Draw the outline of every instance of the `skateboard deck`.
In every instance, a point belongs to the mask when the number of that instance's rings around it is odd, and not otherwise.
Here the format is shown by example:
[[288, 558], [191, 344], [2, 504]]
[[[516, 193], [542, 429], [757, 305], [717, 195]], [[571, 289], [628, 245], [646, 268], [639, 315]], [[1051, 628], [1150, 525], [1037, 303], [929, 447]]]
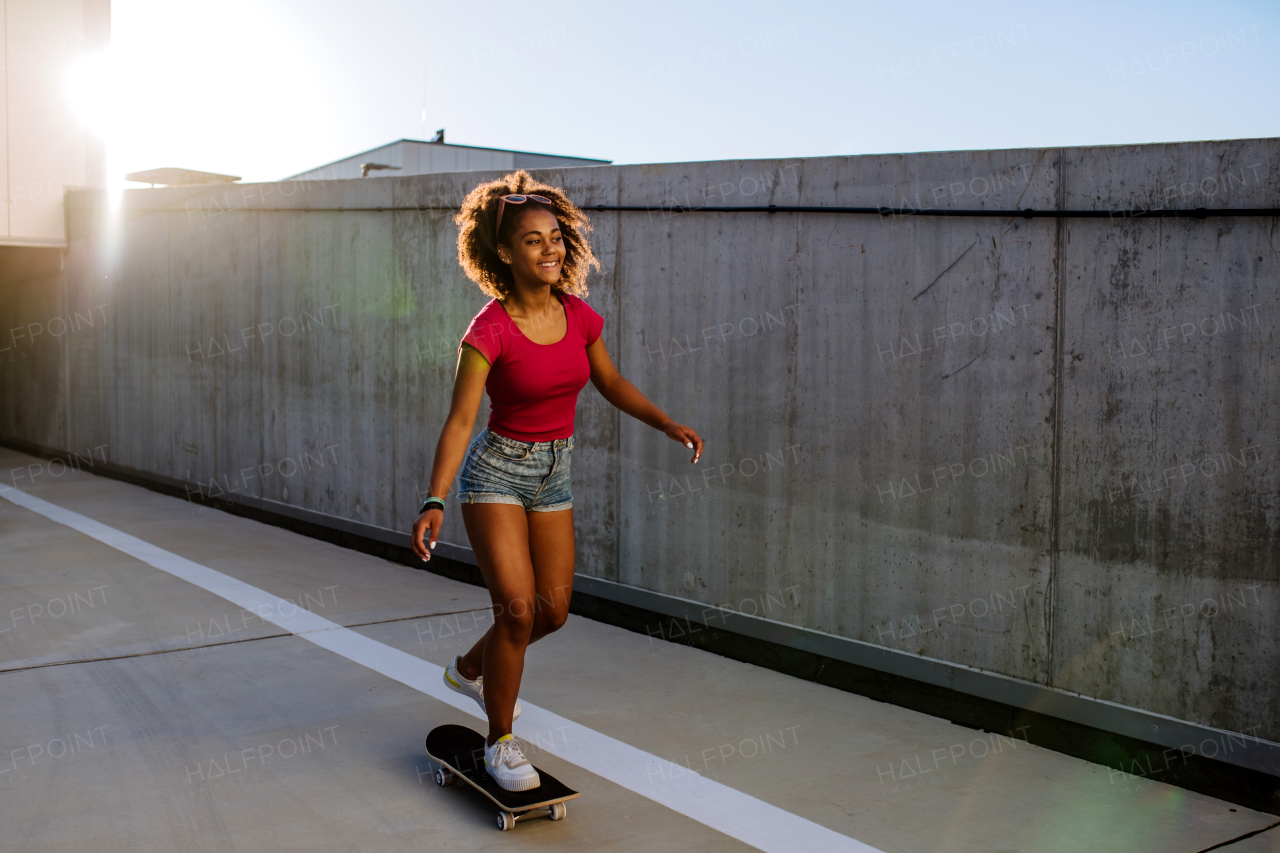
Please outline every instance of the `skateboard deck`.
[[540, 779], [539, 786], [523, 791], [509, 791], [501, 788], [485, 769], [484, 762], [485, 737], [469, 728], [458, 725], [442, 725], [433, 729], [426, 737], [425, 748], [429, 757], [442, 766], [435, 773], [435, 781], [443, 787], [452, 786], [460, 780], [480, 792], [500, 809], [497, 819], [499, 829], [510, 830], [517, 820], [532, 817], [537, 810], [546, 809], [552, 821], [563, 819], [567, 812], [566, 801], [581, 795], [535, 765]]

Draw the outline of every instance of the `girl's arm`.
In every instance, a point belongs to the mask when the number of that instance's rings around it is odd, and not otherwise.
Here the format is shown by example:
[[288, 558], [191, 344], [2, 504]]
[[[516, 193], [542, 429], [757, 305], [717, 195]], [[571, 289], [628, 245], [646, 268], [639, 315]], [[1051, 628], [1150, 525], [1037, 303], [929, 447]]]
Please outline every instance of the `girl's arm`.
[[608, 354], [601, 336], [586, 349], [591, 368], [591, 381], [602, 396], [619, 410], [664, 433], [669, 437], [694, 450], [691, 462], [696, 463], [700, 457], [704, 442], [692, 428], [676, 423], [658, 407], [644, 396], [634, 385], [620, 375]]
[[[448, 492], [469, 445], [490, 366], [481, 354], [469, 344], [463, 344], [456, 371], [450, 410], [437, 443], [429, 485], [429, 496], [444, 497]], [[433, 507], [420, 515], [413, 525], [412, 548], [424, 562], [430, 559], [430, 550], [435, 547], [443, 520], [443, 510]], [[424, 546], [423, 537], [430, 529], [430, 547]]]

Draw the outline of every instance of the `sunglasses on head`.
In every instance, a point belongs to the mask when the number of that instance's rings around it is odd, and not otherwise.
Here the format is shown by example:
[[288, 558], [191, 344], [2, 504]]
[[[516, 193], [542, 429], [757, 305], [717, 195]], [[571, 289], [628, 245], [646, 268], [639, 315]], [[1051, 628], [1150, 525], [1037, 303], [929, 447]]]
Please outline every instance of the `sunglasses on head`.
[[496, 220], [495, 233], [495, 242], [498, 240], [505, 204], [509, 203], [514, 204], [522, 204], [528, 201], [532, 201], [541, 203], [551, 206], [553, 205], [552, 200], [544, 196], [532, 194], [509, 194], [500, 197]]

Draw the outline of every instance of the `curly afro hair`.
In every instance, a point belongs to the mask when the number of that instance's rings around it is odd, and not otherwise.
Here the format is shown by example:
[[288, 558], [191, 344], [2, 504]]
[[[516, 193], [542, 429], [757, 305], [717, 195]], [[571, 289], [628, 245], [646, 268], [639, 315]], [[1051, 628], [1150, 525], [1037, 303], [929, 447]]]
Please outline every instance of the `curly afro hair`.
[[459, 227], [458, 246], [459, 262], [467, 276], [486, 294], [501, 301], [513, 291], [514, 280], [511, 268], [500, 260], [496, 248], [499, 242], [507, 244], [516, 225], [524, 213], [533, 208], [547, 209], [546, 205], [532, 201], [515, 205], [507, 204], [504, 209], [501, 235], [494, 234], [499, 197], [510, 194], [537, 194], [552, 199], [551, 210], [558, 220], [566, 252], [559, 281], [552, 287], [557, 291], [583, 297], [587, 295], [586, 278], [591, 268], [600, 269], [600, 263], [592, 252], [587, 236], [591, 226], [588, 219], [561, 189], [539, 182], [522, 169], [496, 180], [480, 184], [467, 195], [455, 220]]

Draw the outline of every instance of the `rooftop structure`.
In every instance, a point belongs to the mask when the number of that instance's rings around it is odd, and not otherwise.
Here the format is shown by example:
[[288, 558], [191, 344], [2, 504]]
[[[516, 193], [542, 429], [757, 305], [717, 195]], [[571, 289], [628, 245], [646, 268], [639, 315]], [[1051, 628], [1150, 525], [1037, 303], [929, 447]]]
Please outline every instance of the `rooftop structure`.
[[241, 177], [172, 167], [165, 167], [125, 174], [126, 180], [134, 182], [168, 186], [183, 186], [238, 182]]
[[408, 175], [481, 170], [532, 169], [562, 166], [594, 166], [611, 164], [610, 160], [595, 159], [444, 143], [444, 131], [440, 130], [431, 141], [403, 139], [290, 176], [288, 180], [299, 179], [324, 180], [362, 178], [385, 170], [400, 175]]

